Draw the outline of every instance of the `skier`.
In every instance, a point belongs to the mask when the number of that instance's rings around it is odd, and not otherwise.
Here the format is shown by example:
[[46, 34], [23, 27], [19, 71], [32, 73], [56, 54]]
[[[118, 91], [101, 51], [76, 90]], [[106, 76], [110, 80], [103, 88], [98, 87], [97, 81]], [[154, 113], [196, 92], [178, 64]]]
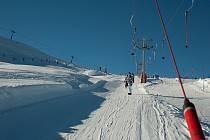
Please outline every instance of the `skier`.
[[131, 88], [133, 83], [132, 76], [130, 72], [129, 72], [126, 78], [126, 80], [128, 87], [128, 95], [131, 95], [132, 93], [132, 88]]
[[132, 73], [132, 83], [134, 83], [134, 73]]
[[125, 87], [126, 89], [128, 85], [127, 78], [128, 80], [128, 75], [126, 75], [125, 79], [124, 83], [125, 81]]
[[107, 68], [105, 68], [104, 73], [105, 77], [107, 74]]

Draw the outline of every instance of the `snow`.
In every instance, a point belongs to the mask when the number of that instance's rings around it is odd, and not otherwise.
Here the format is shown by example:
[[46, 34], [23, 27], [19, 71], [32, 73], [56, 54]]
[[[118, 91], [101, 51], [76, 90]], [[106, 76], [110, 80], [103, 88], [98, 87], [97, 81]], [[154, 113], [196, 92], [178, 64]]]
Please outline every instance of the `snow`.
[[[162, 78], [158, 80], [150, 79], [148, 83], [144, 84], [139, 84], [139, 80], [136, 76], [136, 81], [132, 87], [133, 93], [131, 96], [127, 95], [127, 90], [124, 86], [124, 76], [116, 75], [104, 75], [91, 70], [76, 72], [67, 68], [47, 66], [49, 67], [22, 65], [16, 65], [2, 62], [0, 66], [1, 71], [0, 98], [0, 139], [64, 139], [69, 140], [74, 139], [82, 140], [80, 139], [92, 140], [99, 139], [103, 140], [110, 139], [112, 140], [123, 139], [158, 139], [162, 140], [179, 139], [190, 139], [189, 132], [183, 114], [182, 106], [184, 101], [179, 84], [176, 79]], [[210, 129], [209, 120], [210, 122], [209, 103], [210, 96], [209, 83], [210, 79], [204, 79], [204, 92], [203, 89], [202, 80], [183, 79], [183, 82], [188, 98], [195, 104], [206, 138], [210, 140]]]
[[[181, 93], [179, 85], [176, 79], [161, 78], [160, 80], [152, 80], [148, 83], [141, 85], [137, 81], [137, 83], [133, 85], [133, 93], [130, 97], [126, 93], [126, 89], [124, 88], [123, 79], [121, 80], [121, 84], [115, 91], [110, 93], [100, 108], [92, 113], [88, 119], [83, 121], [83, 124], [73, 127], [76, 131], [69, 133], [62, 133], [61, 136], [65, 139], [105, 139], [103, 140], [110, 139], [133, 139], [156, 139], [162, 139], [160, 140], [169, 139], [190, 139], [189, 132], [183, 114], [182, 105], [183, 107], [183, 97]], [[188, 94], [189, 98], [195, 105], [197, 109], [198, 116], [200, 117], [201, 124], [205, 134], [206, 138], [210, 138], [210, 127], [209, 123], [210, 117], [210, 113], [206, 110], [209, 110], [209, 93], [204, 93], [196, 87], [198, 81], [190, 82], [193, 80], [184, 80], [184, 85]], [[193, 89], [197, 89], [195, 93]]]
[[[138, 77], [135, 77], [135, 82], [132, 87], [132, 95], [127, 95], [127, 90], [124, 86], [124, 76], [112, 74], [105, 75], [101, 72], [90, 70], [74, 65], [65, 66], [53, 64], [49, 65], [44, 65], [40, 62], [35, 65], [30, 65], [23, 63], [9, 63], [2, 60], [0, 63], [0, 139], [5, 140], [22, 139], [20, 140], [54, 139], [77, 140], [147, 140], [160, 140], [191, 139], [183, 113], [183, 106], [184, 100], [179, 83], [176, 78], [168, 78], [150, 79], [146, 84], [140, 84]], [[183, 79], [183, 83], [188, 99], [195, 104], [200, 122], [206, 139], [210, 139], [210, 79]], [[8, 46], [12, 43], [6, 40]], [[30, 52], [31, 48], [26, 51]]]

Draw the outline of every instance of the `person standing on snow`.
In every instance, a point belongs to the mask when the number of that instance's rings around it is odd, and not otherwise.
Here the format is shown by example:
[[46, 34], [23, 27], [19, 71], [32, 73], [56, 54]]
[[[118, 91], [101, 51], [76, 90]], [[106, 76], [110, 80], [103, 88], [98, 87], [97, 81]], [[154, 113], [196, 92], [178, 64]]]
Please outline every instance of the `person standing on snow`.
[[128, 75], [126, 75], [125, 79], [124, 83], [125, 81], [125, 87], [126, 89], [128, 85], [127, 78], [128, 80]]
[[134, 83], [134, 73], [132, 73], [132, 83]]
[[128, 95], [131, 95], [132, 93], [132, 87], [133, 81], [131, 73], [129, 72], [126, 78], [126, 79], [128, 86]]

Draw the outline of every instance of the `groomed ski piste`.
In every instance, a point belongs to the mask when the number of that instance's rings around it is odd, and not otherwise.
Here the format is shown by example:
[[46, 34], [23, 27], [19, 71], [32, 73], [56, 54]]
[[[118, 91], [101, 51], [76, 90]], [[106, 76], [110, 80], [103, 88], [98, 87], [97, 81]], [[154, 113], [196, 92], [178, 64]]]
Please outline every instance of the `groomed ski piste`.
[[[184, 99], [181, 93], [180, 86], [176, 78], [165, 78], [155, 79], [151, 78], [148, 82], [140, 85], [138, 77], [135, 77], [135, 82], [132, 87], [132, 95], [127, 95], [127, 90], [124, 85], [124, 75], [109, 74], [105, 76], [100, 72], [75, 67], [70, 69], [57, 66], [38, 66], [15, 64], [0, 62], [0, 139], [5, 140], [22, 139], [20, 140], [54, 139], [77, 140], [157, 140], [191, 139], [183, 114], [183, 105]], [[210, 139], [210, 79], [183, 79], [184, 86], [188, 97], [196, 106], [198, 116], [206, 139]]]

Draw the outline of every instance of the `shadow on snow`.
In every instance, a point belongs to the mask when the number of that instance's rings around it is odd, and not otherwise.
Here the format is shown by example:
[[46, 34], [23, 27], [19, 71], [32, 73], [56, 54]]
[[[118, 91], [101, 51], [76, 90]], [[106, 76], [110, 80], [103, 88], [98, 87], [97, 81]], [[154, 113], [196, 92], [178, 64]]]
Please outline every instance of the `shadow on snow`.
[[88, 119], [90, 113], [99, 108], [103, 101], [105, 101], [105, 98], [100, 97], [93, 94], [93, 92], [107, 92], [108, 90], [103, 88], [104, 82], [101, 86], [97, 88], [90, 91], [85, 91], [85, 92], [67, 96], [65, 96], [37, 103], [22, 107], [6, 112], [1, 116], [0, 121], [0, 139], [23, 139], [21, 140], [28, 139], [32, 140], [43, 139], [62, 139], [58, 132], [65, 133], [72, 133], [75, 129], [71, 128], [77, 125], [82, 124], [82, 120]]

